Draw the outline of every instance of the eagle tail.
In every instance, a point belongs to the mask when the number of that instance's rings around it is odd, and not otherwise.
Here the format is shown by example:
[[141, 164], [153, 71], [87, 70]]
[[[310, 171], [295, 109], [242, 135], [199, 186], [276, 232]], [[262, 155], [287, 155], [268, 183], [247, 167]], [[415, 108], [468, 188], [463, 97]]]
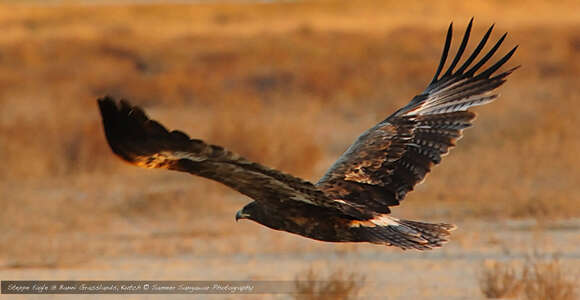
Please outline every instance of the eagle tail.
[[409, 249], [428, 250], [433, 248], [440, 247], [447, 242], [451, 231], [457, 228], [452, 224], [441, 223], [435, 224], [394, 218], [387, 216], [380, 216], [367, 222], [361, 223], [357, 226], [353, 226], [353, 230], [355, 230], [357, 235], [369, 242], [379, 244], [385, 244], [402, 248], [404, 250]]

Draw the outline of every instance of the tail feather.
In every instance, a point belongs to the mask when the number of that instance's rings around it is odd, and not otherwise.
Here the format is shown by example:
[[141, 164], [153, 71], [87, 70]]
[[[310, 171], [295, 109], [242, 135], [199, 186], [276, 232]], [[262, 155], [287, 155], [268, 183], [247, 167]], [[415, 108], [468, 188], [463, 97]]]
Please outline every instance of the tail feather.
[[394, 218], [387, 216], [381, 216], [374, 219], [368, 220], [371, 222], [358, 223], [353, 228], [359, 237], [366, 241], [378, 244], [384, 244], [399, 247], [404, 250], [408, 249], [429, 250], [433, 248], [440, 247], [447, 242], [451, 231], [456, 229], [456, 225], [443, 223], [434, 224]]
[[440, 247], [444, 243], [448, 242], [448, 236], [450, 235], [450, 231], [456, 230], [456, 225], [443, 223], [435, 224], [420, 222], [408, 220], [400, 220], [400, 222], [403, 226], [407, 226], [411, 228], [415, 231], [419, 233], [422, 238], [428, 241], [428, 244], [436, 247]]

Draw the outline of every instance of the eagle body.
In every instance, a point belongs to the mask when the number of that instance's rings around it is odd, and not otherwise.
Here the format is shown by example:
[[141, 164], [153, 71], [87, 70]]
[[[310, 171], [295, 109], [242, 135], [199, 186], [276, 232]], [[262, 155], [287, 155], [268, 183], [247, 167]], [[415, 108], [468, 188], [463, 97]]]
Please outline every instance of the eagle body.
[[[251, 202], [237, 214], [236, 219], [247, 218], [275, 230], [285, 231], [320, 241], [331, 242], [369, 242], [381, 244], [394, 243], [404, 249], [413, 248], [423, 250], [445, 243], [449, 232], [456, 227], [450, 224], [433, 224], [396, 219], [386, 215], [369, 220], [358, 220], [346, 215], [338, 215], [331, 210], [308, 204], [293, 204], [278, 206], [260, 206], [255, 202]], [[284, 209], [284, 213], [279, 212]]]
[[[313, 205], [305, 203], [296, 203], [292, 201], [286, 205], [259, 206], [256, 202], [251, 202], [240, 211], [236, 218], [246, 218], [251, 219], [274, 230], [285, 231], [317, 240], [329, 242], [355, 242], [357, 238], [350, 230], [349, 224], [352, 220], [345, 216], [337, 215], [336, 212]], [[284, 214], [280, 214], [280, 210], [284, 210]]]
[[475, 115], [469, 108], [491, 102], [498, 97], [491, 92], [504, 83], [507, 77], [516, 67], [497, 74], [493, 74], [512, 57], [517, 46], [491, 65], [478, 71], [489, 61], [505, 39], [505, 33], [482, 58], [478, 58], [491, 33], [493, 25], [486, 33], [471, 54], [459, 65], [469, 39], [473, 20], [471, 19], [455, 56], [444, 71], [452, 36], [452, 24], [449, 27], [441, 59], [433, 78], [425, 90], [397, 111], [359, 136], [316, 183], [310, 182], [249, 160], [225, 148], [195, 139], [178, 130], [169, 131], [157, 121], [150, 119], [140, 107], [108, 97], [97, 99], [107, 140], [113, 152], [125, 161], [143, 168], [158, 168], [189, 173], [219, 182], [253, 199], [236, 214], [236, 220], [249, 219], [272, 229], [289, 232], [317, 240], [329, 242], [365, 242], [394, 246], [404, 249], [426, 250], [442, 246], [455, 226], [451, 224], [418, 222], [392, 217], [390, 207], [398, 205], [417, 184], [423, 181], [433, 166], [437, 165], [461, 137], [464, 129], [471, 125]]

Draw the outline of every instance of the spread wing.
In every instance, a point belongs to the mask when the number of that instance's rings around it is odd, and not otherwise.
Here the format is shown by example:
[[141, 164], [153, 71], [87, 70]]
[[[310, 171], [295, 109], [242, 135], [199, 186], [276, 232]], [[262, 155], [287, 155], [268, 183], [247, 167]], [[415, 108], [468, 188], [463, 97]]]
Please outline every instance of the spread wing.
[[413, 98], [410, 103], [361, 135], [317, 183], [318, 188], [324, 191], [331, 200], [347, 205], [361, 212], [380, 214], [390, 213], [389, 206], [396, 206], [414, 186], [423, 180], [432, 167], [440, 162], [442, 158], [462, 135], [462, 130], [470, 126], [475, 114], [467, 110], [473, 106], [486, 104], [494, 100], [498, 95], [489, 93], [504, 83], [507, 77], [515, 68], [499, 74], [493, 75], [500, 67], [508, 61], [515, 51], [517, 46], [491, 66], [478, 73], [479, 69], [492, 57], [506, 37], [505, 33], [489, 51], [473, 65], [489, 37], [494, 26], [491, 26], [473, 52], [459, 68], [455, 69], [467, 45], [472, 25], [473, 18], [467, 28], [456, 55], [445, 72], [441, 75], [449, 51], [452, 34], [452, 23], [449, 27], [440, 63], [432, 80], [424, 92]]
[[211, 145], [196, 139], [191, 139], [181, 131], [169, 131], [163, 126], [157, 122], [148, 118], [141, 108], [131, 105], [122, 99], [119, 104], [109, 96], [98, 100], [106, 137], [113, 152], [129, 163], [146, 168], [159, 168], [185, 172], [204, 177], [220, 182], [258, 201], [274, 201], [293, 200], [302, 201], [310, 204], [323, 203], [328, 203], [328, 198], [311, 183], [303, 180], [248, 160], [219, 146]]

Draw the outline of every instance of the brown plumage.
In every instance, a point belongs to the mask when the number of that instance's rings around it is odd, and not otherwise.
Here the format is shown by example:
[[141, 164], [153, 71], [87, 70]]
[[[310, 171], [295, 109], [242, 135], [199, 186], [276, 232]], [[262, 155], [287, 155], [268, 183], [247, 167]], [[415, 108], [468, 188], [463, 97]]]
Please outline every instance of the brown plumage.
[[489, 93], [503, 84], [513, 69], [493, 75], [515, 52], [516, 46], [494, 64], [478, 73], [479, 69], [492, 57], [505, 38], [505, 33], [484, 57], [473, 64], [489, 37], [493, 26], [486, 33], [471, 55], [456, 69], [467, 44], [472, 26], [471, 20], [456, 55], [445, 72], [441, 75], [451, 43], [452, 29], [450, 25], [440, 63], [433, 79], [424, 92], [413, 98], [411, 102], [360, 136], [316, 184], [301, 179], [248, 160], [226, 149], [194, 139], [179, 131], [169, 131], [159, 123], [148, 118], [142, 109], [123, 100], [119, 102], [107, 96], [98, 101], [107, 140], [114, 153], [130, 163], [147, 168], [161, 168], [190, 173], [220, 182], [255, 200], [236, 213], [236, 219], [250, 219], [273, 229], [286, 231], [318, 240], [333, 242], [367, 242], [423, 250], [441, 246], [456, 226], [449, 224], [433, 224], [400, 219], [390, 216], [390, 207], [398, 205], [442, 158], [462, 135], [462, 130], [470, 126], [476, 115], [467, 108], [492, 102], [498, 96]]

